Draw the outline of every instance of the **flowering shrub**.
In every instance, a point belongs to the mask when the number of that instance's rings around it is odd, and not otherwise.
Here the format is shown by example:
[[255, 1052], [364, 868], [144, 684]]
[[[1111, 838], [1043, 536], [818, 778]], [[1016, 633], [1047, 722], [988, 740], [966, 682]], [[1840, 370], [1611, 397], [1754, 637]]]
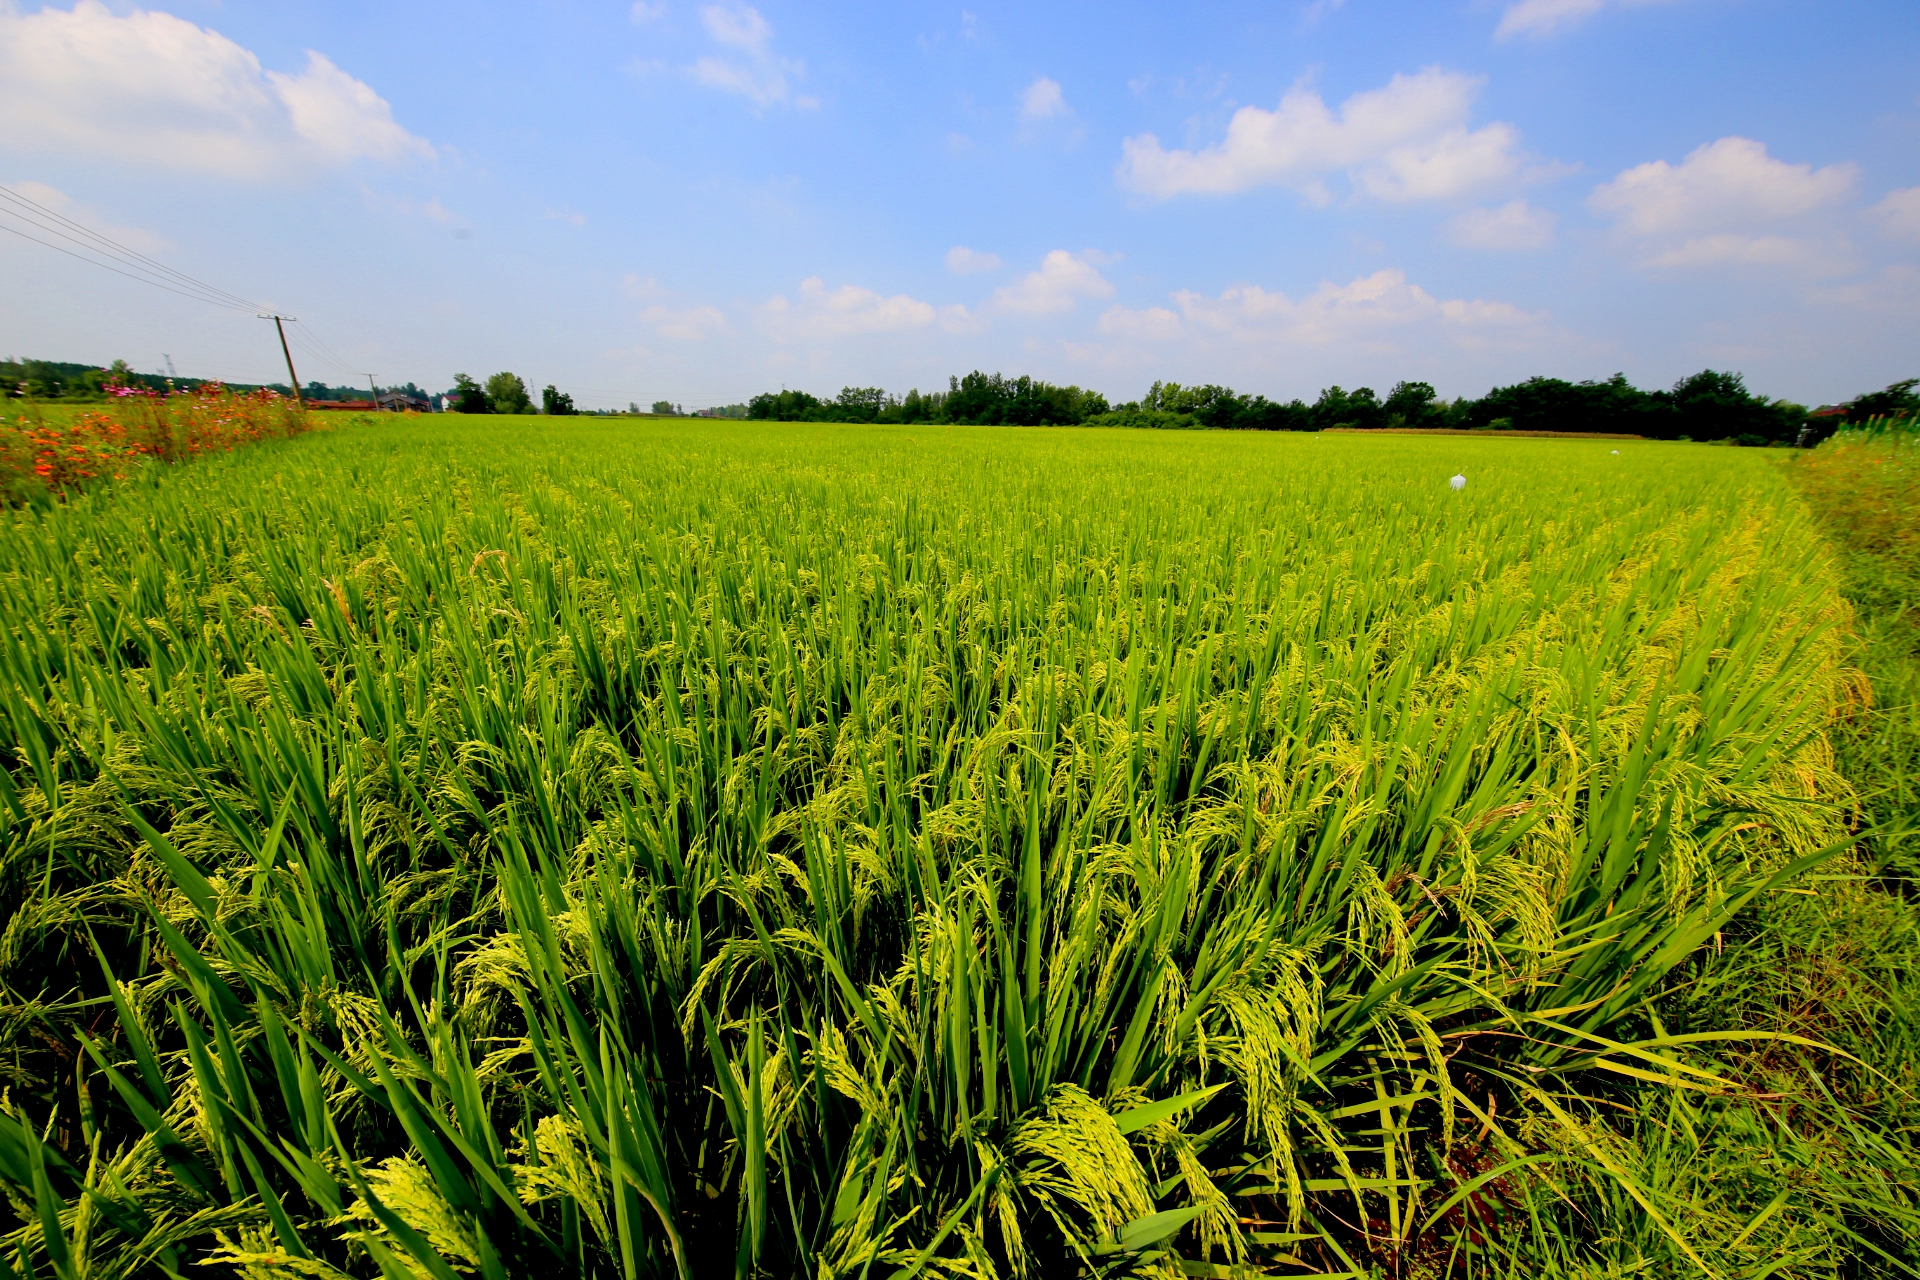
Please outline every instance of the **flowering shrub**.
[[58, 496], [97, 479], [126, 477], [127, 468], [143, 459], [174, 464], [208, 452], [223, 452], [267, 439], [289, 437], [314, 429], [310, 415], [296, 400], [263, 390], [243, 395], [231, 393], [215, 382], [190, 391], [163, 393], [112, 385], [109, 411], [84, 411], [63, 427], [34, 412], [0, 423], [0, 500], [21, 501], [41, 492]]

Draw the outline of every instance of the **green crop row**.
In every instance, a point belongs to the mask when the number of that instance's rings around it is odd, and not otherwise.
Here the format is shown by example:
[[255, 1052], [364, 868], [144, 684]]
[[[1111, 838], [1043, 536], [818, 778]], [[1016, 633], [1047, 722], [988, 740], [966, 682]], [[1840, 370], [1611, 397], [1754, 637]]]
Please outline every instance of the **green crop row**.
[[[0, 540], [0, 956], [7, 1080], [0, 1177], [13, 1211], [0, 1262], [20, 1276], [919, 1276], [1499, 1274], [1553, 1250], [1562, 1274], [1609, 1267], [1569, 1208], [1632, 1220], [1673, 1265], [1735, 1276], [1774, 1267], [1799, 1207], [1684, 1221], [1667, 1207], [1610, 1120], [1648, 1098], [1722, 1098], [1746, 1087], [1724, 1052], [1791, 1033], [1737, 1025], [1670, 1031], [1652, 998], [1743, 911], [1849, 853], [1862, 827], [1827, 728], [1864, 698], [1828, 551], [1772, 462], [1758, 453], [1604, 442], [1177, 436], [1109, 432], [513, 422], [433, 419], [279, 442], [5, 517]], [[1850, 1249], [1859, 1225], [1833, 1206], [1809, 1275]], [[1858, 1208], [1903, 1231], [1896, 1195]]]

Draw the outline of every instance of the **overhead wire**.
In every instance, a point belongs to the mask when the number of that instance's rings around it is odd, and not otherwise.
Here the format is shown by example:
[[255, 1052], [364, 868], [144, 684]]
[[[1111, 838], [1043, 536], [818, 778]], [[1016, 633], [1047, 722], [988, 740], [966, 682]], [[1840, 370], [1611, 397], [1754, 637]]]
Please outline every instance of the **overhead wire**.
[[320, 336], [305, 325], [300, 325], [295, 330], [303, 340], [303, 348], [313, 353], [316, 358], [339, 371], [349, 373], [357, 378], [372, 376], [370, 371], [359, 369], [324, 341]]
[[74, 251], [38, 238], [0, 222], [0, 229], [114, 273], [197, 301], [205, 302], [235, 310], [241, 310], [224, 303], [215, 303], [203, 296], [172, 287], [149, 278], [119, 269]]
[[[224, 309], [260, 314], [271, 312], [270, 308], [186, 274], [83, 225], [13, 189], [0, 184], [0, 213], [68, 242], [73, 248], [63, 247], [0, 221], [0, 229], [126, 278]], [[358, 379], [372, 375], [356, 367], [309, 327], [297, 324], [287, 333], [292, 344], [301, 347], [303, 353], [332, 371]], [[616, 396], [631, 393], [607, 388], [575, 388], [589, 395]]]
[[[182, 272], [74, 220], [12, 188], [0, 184], [0, 213], [68, 243], [58, 244], [0, 221], [0, 229], [104, 270], [208, 305], [257, 315], [271, 314], [273, 309]], [[306, 326], [298, 325], [287, 331], [292, 344], [300, 347], [303, 353], [334, 372], [358, 380], [368, 376]]]
[[222, 308], [258, 312], [264, 309], [257, 303], [181, 272], [83, 225], [10, 188], [0, 185], [0, 212], [69, 243], [82, 252], [69, 249], [7, 226], [13, 233], [106, 270]]
[[356, 369], [327, 351], [323, 350], [296, 325], [288, 330], [289, 341], [301, 348], [303, 354], [338, 373], [353, 377], [356, 381], [361, 377], [366, 376], [364, 371]]

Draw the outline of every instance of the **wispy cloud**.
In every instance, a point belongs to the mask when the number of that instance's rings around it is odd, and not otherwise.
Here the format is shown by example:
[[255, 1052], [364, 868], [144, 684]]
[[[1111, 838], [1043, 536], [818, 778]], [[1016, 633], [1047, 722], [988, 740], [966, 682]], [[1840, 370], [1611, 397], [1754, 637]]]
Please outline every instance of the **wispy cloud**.
[[946, 253], [945, 262], [949, 271], [960, 275], [990, 272], [1001, 269], [1003, 263], [999, 255], [956, 245]]
[[727, 52], [698, 58], [690, 70], [696, 82], [745, 98], [759, 108], [789, 105], [805, 109], [819, 106], [817, 98], [794, 95], [793, 84], [804, 77], [804, 63], [777, 53], [772, 49], [773, 27], [753, 6], [705, 5], [700, 10], [702, 23], [711, 39]]
[[1892, 191], [1868, 210], [1869, 216], [1875, 220], [1886, 233], [1902, 238], [1920, 239], [1920, 187], [1912, 187]]
[[158, 234], [137, 227], [117, 224], [54, 187], [32, 180], [17, 180], [7, 184], [13, 190], [49, 210], [140, 253], [156, 254], [172, 247], [170, 243]]
[[943, 307], [903, 294], [889, 296], [850, 283], [831, 290], [820, 277], [809, 277], [801, 282], [795, 300], [779, 293], [759, 308], [760, 323], [780, 341], [820, 342], [850, 337], [895, 334], [927, 330], [935, 326], [954, 333], [973, 327], [973, 317], [964, 306], [952, 305]]
[[1531, 250], [1543, 248], [1552, 243], [1557, 219], [1551, 212], [1534, 207], [1525, 200], [1514, 200], [1496, 208], [1477, 208], [1464, 211], [1450, 220], [1446, 227], [1448, 241], [1459, 247], [1496, 250]]
[[1324, 348], [1343, 344], [1382, 352], [1439, 343], [1471, 350], [1538, 344], [1551, 328], [1548, 316], [1496, 300], [1437, 298], [1396, 269], [1385, 269], [1341, 285], [1327, 280], [1299, 299], [1249, 283], [1231, 287], [1214, 296], [1184, 289], [1171, 295], [1175, 308], [1158, 307], [1136, 310], [1115, 305], [1101, 315], [1100, 330], [1106, 336], [1147, 344], [1219, 342], [1272, 356], [1289, 347]]
[[1031, 82], [1021, 93], [1021, 114], [1023, 121], [1038, 122], [1058, 118], [1068, 113], [1061, 85], [1057, 81], [1041, 75]]
[[641, 322], [651, 325], [659, 336], [678, 341], [696, 342], [727, 332], [729, 328], [725, 314], [715, 306], [705, 305], [676, 309], [660, 303], [644, 308], [640, 315]]
[[1552, 35], [1579, 25], [1594, 14], [1607, 7], [1638, 7], [1665, 2], [1665, 0], [1516, 0], [1506, 7], [1495, 33], [1496, 39], [1505, 40], [1518, 36], [1541, 37]]

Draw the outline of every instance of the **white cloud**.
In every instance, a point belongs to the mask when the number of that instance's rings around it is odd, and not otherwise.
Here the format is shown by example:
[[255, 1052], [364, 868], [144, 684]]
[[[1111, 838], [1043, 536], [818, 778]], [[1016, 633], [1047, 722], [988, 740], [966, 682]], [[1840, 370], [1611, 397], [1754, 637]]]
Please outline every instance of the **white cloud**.
[[545, 211], [545, 217], [550, 220], [562, 222], [577, 227], [584, 227], [588, 220], [585, 214], [564, 209], [550, 208]]
[[1810, 164], [1793, 164], [1770, 157], [1763, 143], [1731, 135], [1697, 148], [1677, 167], [1659, 159], [1627, 170], [1595, 190], [1588, 204], [1597, 213], [1615, 219], [1626, 232], [1641, 236], [1719, 231], [1778, 222], [1831, 206], [1849, 196], [1857, 176], [1857, 167], [1847, 162], [1815, 170]]
[[1575, 24], [1601, 9], [1605, 0], [1519, 0], [1506, 8], [1495, 34], [1497, 39], [1506, 39], [1518, 34], [1543, 35]]
[[1162, 307], [1131, 309], [1115, 304], [1107, 309], [1100, 317], [1099, 329], [1105, 335], [1143, 342], [1164, 342], [1181, 336], [1184, 331], [1180, 316], [1172, 311]]
[[431, 159], [433, 147], [395, 122], [388, 102], [317, 52], [309, 51], [307, 65], [299, 74], [264, 71], [256, 55], [218, 33], [164, 13], [136, 11], [120, 18], [95, 0], [82, 0], [70, 11], [48, 8], [23, 17], [0, 5], [0, 129], [15, 146], [96, 156], [252, 180], [294, 177], [314, 167], [343, 165], [358, 160]]
[[1920, 186], [1892, 191], [1867, 211], [1888, 234], [1905, 238], [1920, 239]]
[[682, 341], [698, 341], [727, 331], [728, 327], [725, 315], [716, 307], [708, 305], [677, 309], [657, 304], [646, 308], [640, 314], [640, 319], [653, 327], [659, 336]]
[[659, 292], [658, 281], [654, 276], [637, 273], [628, 273], [622, 277], [621, 290], [624, 295], [635, 300], [643, 300], [656, 296]]
[[1657, 268], [1698, 268], [1727, 266], [1777, 267], [1818, 274], [1842, 273], [1852, 265], [1845, 255], [1818, 240], [1771, 234], [1716, 233], [1689, 238], [1644, 258], [1640, 265]]
[[1497, 208], [1478, 208], [1465, 211], [1453, 218], [1446, 227], [1449, 241], [1459, 247], [1499, 250], [1528, 250], [1544, 247], [1553, 241], [1556, 219], [1552, 213], [1535, 207], [1523, 199], [1509, 202]]
[[408, 217], [419, 217], [441, 226], [460, 228], [457, 234], [471, 235], [470, 229], [466, 229], [466, 220], [448, 208], [436, 197], [421, 201], [409, 196], [381, 194], [363, 186], [363, 193], [370, 208], [387, 209]]
[[1536, 37], [1546, 36], [1575, 26], [1611, 3], [1628, 7], [1644, 7], [1664, 0], [1517, 0], [1506, 7], [1495, 33], [1496, 39], [1504, 40], [1521, 35]]
[[757, 10], [750, 6], [731, 8], [719, 5], [708, 5], [701, 8], [702, 21], [713, 39], [723, 46], [736, 48], [754, 57], [765, 56], [772, 36], [772, 27]]
[[1114, 288], [1096, 268], [1107, 260], [1105, 256], [1091, 251], [1076, 255], [1062, 250], [1053, 250], [1045, 256], [1039, 269], [992, 294], [991, 307], [996, 311], [1034, 316], [1055, 314], [1073, 309], [1079, 298], [1106, 298], [1113, 296]]
[[1363, 168], [1355, 174], [1355, 184], [1362, 192], [1385, 201], [1441, 200], [1494, 184], [1514, 174], [1518, 166], [1519, 131], [1506, 123], [1493, 123], [1473, 132], [1460, 125], [1426, 142], [1388, 149], [1375, 164]]
[[1589, 198], [1589, 209], [1614, 221], [1620, 232], [1634, 243], [1638, 265], [1655, 268], [1735, 267], [1784, 269], [1810, 274], [1830, 274], [1848, 269], [1851, 258], [1831, 227], [1816, 216], [1847, 200], [1856, 183], [1858, 167], [1847, 162], [1817, 169], [1772, 158], [1761, 142], [1730, 135], [1695, 149], [1677, 166], [1662, 160], [1634, 166], [1597, 188]]
[[648, 0], [636, 0], [630, 10], [630, 20], [637, 25], [645, 25], [664, 17], [668, 9], [667, 0], [656, 0], [650, 4]]
[[1054, 314], [1072, 309], [1080, 297], [1103, 298], [1112, 296], [1114, 288], [1098, 271], [1099, 255], [1076, 255], [1064, 250], [1054, 250], [1045, 255], [1038, 269], [995, 291], [991, 301], [995, 310], [1030, 315]]
[[[12, 190], [48, 210], [139, 253], [155, 254], [172, 247], [163, 237], [140, 228], [115, 224], [53, 187], [30, 179], [8, 183]], [[17, 208], [9, 202], [0, 206], [21, 217], [43, 222], [53, 222], [34, 210]]]
[[945, 262], [949, 271], [955, 274], [973, 274], [999, 270], [1004, 265], [998, 255], [956, 245], [946, 253]]
[[1255, 348], [1352, 346], [1358, 349], [1387, 350], [1399, 345], [1395, 339], [1441, 340], [1466, 349], [1533, 343], [1547, 326], [1547, 317], [1498, 301], [1435, 298], [1397, 270], [1387, 269], [1342, 285], [1326, 282], [1300, 300], [1250, 284], [1231, 287], [1214, 297], [1183, 289], [1172, 295], [1179, 314], [1161, 307], [1137, 311], [1115, 306], [1101, 318], [1102, 333], [1143, 341], [1218, 340]]
[[1893, 264], [1882, 268], [1875, 276], [1834, 286], [1809, 289], [1805, 295], [1808, 302], [1844, 309], [1852, 313], [1873, 313], [1877, 316], [1920, 316], [1920, 269], [1904, 264]]
[[1165, 198], [1184, 193], [1226, 194], [1264, 185], [1287, 185], [1322, 205], [1331, 199], [1323, 180], [1330, 173], [1348, 171], [1357, 190], [1379, 199], [1399, 201], [1449, 198], [1520, 174], [1519, 133], [1504, 122], [1470, 130], [1467, 117], [1483, 79], [1429, 68], [1413, 75], [1396, 74], [1386, 86], [1350, 96], [1335, 114], [1317, 92], [1301, 84], [1288, 92], [1274, 111], [1248, 105], [1234, 113], [1223, 140], [1198, 151], [1165, 149], [1152, 133], [1125, 139], [1118, 176], [1122, 184], [1146, 196]]
[[848, 283], [830, 291], [818, 276], [801, 281], [797, 301], [778, 294], [759, 309], [763, 323], [780, 340], [821, 341], [853, 336], [897, 333], [924, 330], [938, 323], [941, 327], [955, 332], [970, 326], [972, 318], [963, 306], [938, 307], [907, 295], [884, 296], [875, 291]]
[[704, 56], [696, 60], [690, 71], [696, 82], [744, 97], [759, 108], [790, 104], [802, 108], [818, 107], [817, 98], [792, 96], [792, 82], [804, 76], [804, 63], [776, 54], [771, 47], [773, 28], [754, 7], [706, 5], [700, 9], [703, 25], [715, 43], [732, 52], [726, 57]]
[[391, 161], [409, 157], [432, 158], [433, 150], [425, 141], [407, 133], [394, 122], [389, 104], [365, 84], [344, 73], [320, 53], [308, 50], [308, 68], [297, 77], [270, 71], [267, 76], [290, 114], [295, 132], [325, 159], [341, 164], [363, 157]]
[[1060, 84], [1048, 77], [1039, 76], [1021, 93], [1021, 115], [1024, 120], [1032, 122], [1044, 121], [1065, 115], [1068, 111]]

